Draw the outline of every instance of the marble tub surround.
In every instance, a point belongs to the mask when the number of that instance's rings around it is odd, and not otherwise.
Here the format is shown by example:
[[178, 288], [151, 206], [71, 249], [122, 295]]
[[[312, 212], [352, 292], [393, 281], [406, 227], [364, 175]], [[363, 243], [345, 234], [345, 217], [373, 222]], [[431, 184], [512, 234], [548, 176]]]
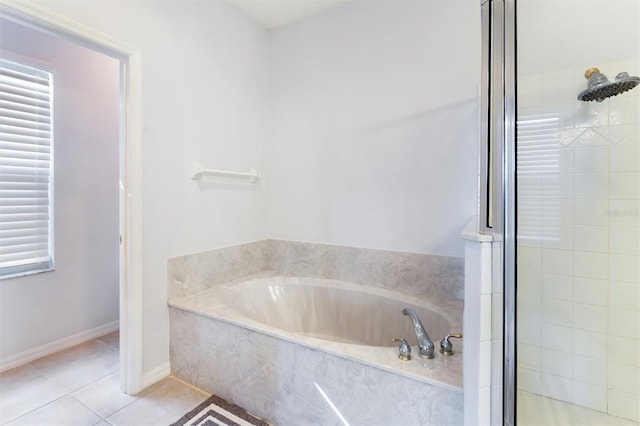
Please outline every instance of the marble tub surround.
[[[462, 294], [464, 260], [460, 258], [275, 240], [267, 240], [176, 258], [169, 261], [170, 351], [172, 374], [192, 384], [222, 397], [275, 424], [463, 424], [463, 400], [462, 381], [463, 341], [453, 340], [455, 355], [447, 358], [439, 353], [439, 342], [444, 334], [462, 331]], [[413, 349], [413, 360], [399, 360], [397, 344], [384, 345], [382, 334], [354, 345], [354, 334], [340, 334], [342, 338], [334, 339], [326, 335], [338, 334], [324, 327], [331, 317], [331, 310], [321, 314], [316, 303], [326, 300], [323, 291], [338, 290], [337, 299], [347, 298], [343, 292], [357, 292], [350, 300], [353, 305], [373, 295], [398, 302], [387, 314], [380, 313], [387, 302], [378, 300], [361, 313], [361, 322], [376, 328], [373, 319], [384, 321], [386, 316], [402, 319], [408, 327], [385, 332], [406, 338]], [[425, 308], [438, 315], [419, 314], [436, 347], [435, 359], [419, 358], [416, 337], [409, 318], [403, 315], [401, 305], [418, 309]], [[280, 293], [300, 295], [290, 289], [296, 287], [318, 287], [317, 292], [297, 302], [301, 309], [292, 322], [321, 322], [322, 328], [309, 329], [309, 323], [299, 329], [286, 326], [287, 315], [295, 311], [291, 305], [262, 308], [279, 298]], [[276, 312], [284, 323], [271, 320], [270, 311]], [[338, 327], [346, 322], [336, 313]], [[444, 327], [431, 327], [444, 318]], [[252, 300], [256, 296], [264, 297], [262, 301]], [[366, 325], [359, 333], [368, 333]]]
[[197, 253], [168, 259], [168, 298], [194, 293], [219, 284], [257, 274], [272, 272], [278, 275], [301, 276], [334, 279], [399, 290], [407, 294], [425, 295], [462, 300], [464, 296], [464, 258], [322, 244], [269, 239]]
[[464, 296], [464, 258], [456, 257], [341, 246], [334, 245], [277, 240], [267, 240], [269, 269], [277, 272], [282, 275], [307, 276], [334, 279], [394, 289], [411, 294], [421, 294], [462, 300]]
[[263, 272], [268, 270], [267, 245], [268, 239], [185, 255], [168, 259], [168, 280], [167, 293], [168, 299], [179, 296], [195, 293], [219, 284]]
[[[459, 332], [462, 328], [462, 303], [458, 301], [403, 294], [393, 290], [334, 280], [275, 276], [251, 279], [246, 281], [229, 283], [192, 295], [175, 298], [168, 302], [171, 307], [231, 324], [292, 343], [331, 353], [336, 356], [349, 359], [441, 388], [461, 392], [462, 384], [463, 339], [453, 339], [455, 354], [449, 358], [439, 354], [439, 342], [446, 333]], [[389, 342], [392, 337], [404, 337], [413, 348], [414, 358], [410, 361], [398, 360], [398, 345], [390, 342], [385, 345], [383, 336], [374, 336], [375, 341], [367, 341], [373, 336], [362, 336], [361, 344], [356, 344], [357, 336], [342, 329], [348, 322], [335, 306], [314, 306], [315, 303], [332, 303], [326, 300], [306, 301], [288, 301], [278, 307], [270, 324], [265, 321], [265, 312], [259, 312], [259, 301], [250, 302], [266, 288], [273, 295], [284, 289], [297, 287], [303, 288], [337, 289], [336, 297], [342, 299], [350, 297], [364, 299], [368, 296], [383, 298], [396, 307], [386, 314], [389, 318], [380, 318], [382, 309], [361, 307], [358, 313], [362, 315], [361, 322], [374, 328], [387, 327], [384, 322], [394, 323], [394, 319], [407, 328], [387, 331]], [[419, 358], [415, 333], [412, 328], [410, 319], [402, 314], [402, 306], [420, 307], [446, 323], [435, 324], [431, 317], [420, 312], [422, 321], [436, 347], [436, 357], [430, 360]], [[172, 324], [170, 337], [172, 372], [174, 367], [174, 349], [181, 351], [182, 343], [174, 348], [174, 343], [183, 341], [183, 336], [176, 334]], [[335, 316], [334, 324], [322, 324], [322, 330], [313, 327], [317, 321], [332, 322], [325, 316], [319, 320], [323, 307]], [[212, 344], [200, 337], [195, 344], [204, 347]], [[226, 343], [230, 349], [235, 343], [233, 338]], [[262, 300], [263, 304], [271, 305], [270, 300]], [[247, 308], [246, 304], [253, 304], [253, 308]]]
[[[240, 406], [274, 424], [463, 424], [463, 395], [461, 389], [450, 386], [436, 386], [338, 355], [331, 350], [323, 350], [281, 338], [227, 321], [172, 307], [170, 311], [170, 346], [172, 373], [182, 379]], [[422, 362], [419, 358], [399, 365], [406, 366]], [[441, 357], [434, 359], [435, 363], [448, 361]], [[388, 354], [401, 364], [396, 355]]]

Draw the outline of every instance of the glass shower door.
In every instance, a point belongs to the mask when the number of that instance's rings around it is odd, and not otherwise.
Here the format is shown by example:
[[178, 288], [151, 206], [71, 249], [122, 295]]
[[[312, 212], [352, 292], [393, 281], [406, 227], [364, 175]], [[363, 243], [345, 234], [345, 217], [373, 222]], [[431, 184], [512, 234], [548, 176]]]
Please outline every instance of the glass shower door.
[[634, 76], [640, 76], [640, 2], [633, 0], [608, 1], [536, 0], [518, 0], [517, 5], [517, 161], [517, 265], [516, 316], [517, 390], [516, 409], [518, 424], [637, 424], [640, 420], [640, 176], [640, 86], [634, 88]]

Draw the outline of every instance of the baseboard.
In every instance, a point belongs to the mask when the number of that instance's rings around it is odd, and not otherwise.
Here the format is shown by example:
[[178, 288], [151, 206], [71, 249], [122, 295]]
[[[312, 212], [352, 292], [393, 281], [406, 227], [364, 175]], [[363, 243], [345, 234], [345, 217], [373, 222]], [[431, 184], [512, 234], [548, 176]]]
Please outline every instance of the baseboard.
[[167, 362], [143, 374], [142, 382], [143, 388], [146, 388], [170, 375], [171, 371], [169, 362]]
[[8, 370], [28, 363], [35, 360], [86, 342], [110, 333], [119, 329], [119, 321], [117, 320], [58, 340], [5, 358], [0, 360], [0, 372]]

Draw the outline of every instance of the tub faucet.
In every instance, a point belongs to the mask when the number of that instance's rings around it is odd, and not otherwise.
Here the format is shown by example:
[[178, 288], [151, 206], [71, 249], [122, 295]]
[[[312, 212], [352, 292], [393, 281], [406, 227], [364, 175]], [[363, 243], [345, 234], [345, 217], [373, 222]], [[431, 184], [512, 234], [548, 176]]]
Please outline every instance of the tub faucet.
[[415, 332], [417, 338], [419, 349], [418, 353], [421, 357], [425, 357], [430, 359], [434, 357], [434, 344], [429, 337], [420, 320], [418, 316], [412, 309], [408, 308], [404, 308], [402, 311], [403, 314], [410, 317], [413, 323]]

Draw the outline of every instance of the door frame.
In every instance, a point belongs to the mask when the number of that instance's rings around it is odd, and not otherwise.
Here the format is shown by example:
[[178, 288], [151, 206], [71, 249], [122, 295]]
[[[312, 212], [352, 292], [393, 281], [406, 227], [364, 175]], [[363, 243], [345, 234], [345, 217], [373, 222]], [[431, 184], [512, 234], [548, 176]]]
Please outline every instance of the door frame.
[[142, 161], [141, 151], [142, 145], [141, 120], [142, 94], [141, 88], [142, 68], [141, 50], [77, 22], [21, 0], [0, 0], [0, 13], [6, 18], [84, 46], [90, 49], [118, 59], [120, 63], [120, 91], [121, 107], [120, 111], [119, 172], [120, 183], [119, 212], [120, 244], [119, 303], [120, 347], [120, 386], [123, 393], [136, 394], [143, 389], [142, 352], [142, 332], [143, 328], [142, 303]]

